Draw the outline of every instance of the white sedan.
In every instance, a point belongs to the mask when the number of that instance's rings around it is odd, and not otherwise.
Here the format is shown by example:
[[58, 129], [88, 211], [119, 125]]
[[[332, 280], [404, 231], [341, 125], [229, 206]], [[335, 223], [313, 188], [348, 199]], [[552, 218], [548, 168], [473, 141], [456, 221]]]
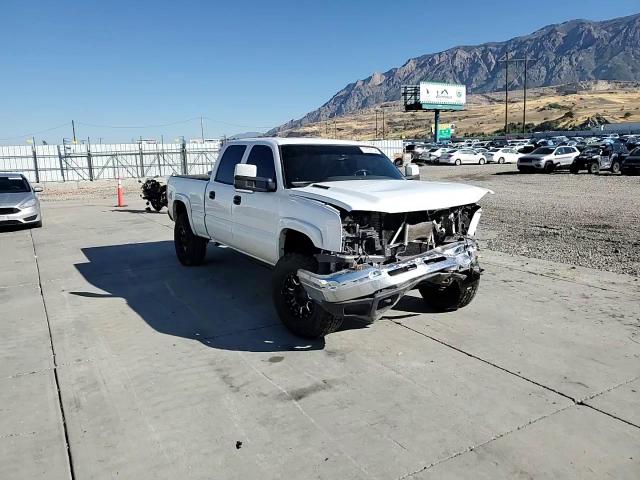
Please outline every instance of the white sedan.
[[507, 147], [505, 148], [499, 148], [491, 149], [487, 157], [487, 162], [493, 162], [501, 164], [506, 163], [516, 163], [521, 155], [515, 148]]
[[439, 159], [438, 163], [443, 164], [457, 165], [466, 164], [477, 164], [482, 165], [486, 163], [486, 155], [470, 148], [462, 148], [457, 150], [453, 150], [442, 154]]

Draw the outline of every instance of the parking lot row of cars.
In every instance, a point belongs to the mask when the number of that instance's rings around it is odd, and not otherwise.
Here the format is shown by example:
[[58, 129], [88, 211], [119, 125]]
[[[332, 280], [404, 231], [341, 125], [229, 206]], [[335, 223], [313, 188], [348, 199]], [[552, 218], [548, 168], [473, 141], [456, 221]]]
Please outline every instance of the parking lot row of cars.
[[[571, 139], [565, 136], [558, 136], [545, 138], [512, 140], [496, 139], [489, 141], [470, 140], [462, 142], [443, 144], [410, 144], [405, 147], [405, 154], [413, 163], [460, 165], [464, 164], [515, 163], [521, 172], [542, 171], [548, 173], [560, 169], [567, 169], [574, 173], [578, 173], [583, 169], [595, 175], [601, 171], [609, 171], [613, 173], [634, 174], [640, 172], [640, 136], [629, 135], [623, 136], [609, 135], [605, 137], [575, 137]], [[404, 159], [396, 159], [396, 164], [401, 165]]]

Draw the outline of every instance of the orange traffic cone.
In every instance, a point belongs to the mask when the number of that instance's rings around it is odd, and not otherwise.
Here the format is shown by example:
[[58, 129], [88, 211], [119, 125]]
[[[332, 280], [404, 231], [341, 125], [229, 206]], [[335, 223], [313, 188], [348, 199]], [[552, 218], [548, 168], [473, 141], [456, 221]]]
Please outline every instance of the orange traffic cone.
[[120, 176], [118, 179], [117, 194], [117, 207], [123, 207], [125, 206], [124, 201], [124, 192]]

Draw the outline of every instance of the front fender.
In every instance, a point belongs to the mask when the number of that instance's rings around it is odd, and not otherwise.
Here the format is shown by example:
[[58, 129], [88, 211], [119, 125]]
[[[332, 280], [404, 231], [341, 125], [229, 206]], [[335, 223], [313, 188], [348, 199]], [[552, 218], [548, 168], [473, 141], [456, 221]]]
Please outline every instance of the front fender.
[[280, 233], [285, 229], [295, 230], [308, 236], [316, 248], [333, 252], [339, 252], [342, 248], [342, 225], [339, 212], [336, 208], [316, 200], [292, 196], [286, 203], [286, 208], [282, 211], [278, 229]]

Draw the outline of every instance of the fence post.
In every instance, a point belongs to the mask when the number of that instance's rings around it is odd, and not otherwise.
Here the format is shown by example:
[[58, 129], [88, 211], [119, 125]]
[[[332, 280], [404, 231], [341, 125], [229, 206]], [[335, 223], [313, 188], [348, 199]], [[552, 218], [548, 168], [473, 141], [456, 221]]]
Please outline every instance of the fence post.
[[89, 180], [92, 181], [94, 180], [93, 173], [92, 161], [91, 150], [90, 140], [88, 138], [87, 145], [87, 161], [89, 177]]
[[182, 168], [182, 174], [184, 175], [188, 174], [187, 156], [186, 147], [186, 143], [183, 137], [181, 144], [181, 148]]
[[57, 150], [59, 161], [60, 171], [63, 183], [65, 180], [64, 170], [63, 163], [63, 158], [60, 149], [60, 145], [57, 145]]
[[141, 139], [139, 143], [140, 163], [140, 167], [139, 178], [143, 178], [144, 176], [144, 171], [143, 152], [142, 141]]
[[33, 140], [32, 149], [33, 162], [34, 166], [35, 176], [35, 183], [39, 183], [40, 181], [39, 171], [38, 166], [37, 155], [36, 151], [35, 140]]

